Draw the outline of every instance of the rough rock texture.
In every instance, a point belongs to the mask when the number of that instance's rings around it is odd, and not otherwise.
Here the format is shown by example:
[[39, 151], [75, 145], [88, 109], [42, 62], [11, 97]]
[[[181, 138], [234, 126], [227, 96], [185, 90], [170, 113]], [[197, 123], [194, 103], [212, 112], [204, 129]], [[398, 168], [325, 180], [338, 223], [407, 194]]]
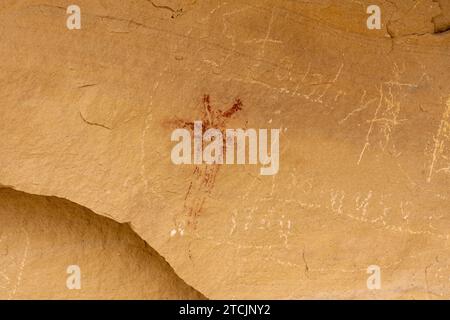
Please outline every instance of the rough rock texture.
[[[368, 1], [251, 1], [218, 1], [76, 0], [82, 11], [82, 30], [69, 30], [65, 27], [67, 1], [9, 0], [0, 5], [0, 103], [0, 184], [30, 193], [65, 198], [122, 223], [129, 222], [138, 235], [166, 259], [180, 277], [209, 298], [450, 298], [449, 238], [450, 234], [450, 41], [448, 1], [377, 1], [382, 10], [382, 30], [367, 30], [366, 25]], [[212, 108], [226, 110], [239, 97], [244, 108], [227, 119], [216, 119], [229, 128], [281, 128], [280, 171], [276, 176], [259, 176], [259, 166], [174, 166], [170, 160], [172, 130], [204, 116], [203, 95], [210, 95]], [[366, 289], [367, 268], [372, 263], [381, 266], [383, 287], [379, 290]]]
[[[160, 256], [126, 226], [100, 216], [69, 201], [52, 197], [34, 196], [3, 188], [0, 192], [0, 219], [2, 226], [0, 232], [0, 298], [21, 299], [201, 299], [202, 295], [186, 285]], [[66, 283], [68, 277], [67, 268], [72, 265], [79, 265], [81, 273], [81, 288], [68, 290]]]

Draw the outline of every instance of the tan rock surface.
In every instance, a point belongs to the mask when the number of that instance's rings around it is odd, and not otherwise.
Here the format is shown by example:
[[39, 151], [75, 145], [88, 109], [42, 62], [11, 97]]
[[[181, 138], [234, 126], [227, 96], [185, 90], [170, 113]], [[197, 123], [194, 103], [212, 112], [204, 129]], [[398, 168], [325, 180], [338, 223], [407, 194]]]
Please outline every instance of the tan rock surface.
[[[52, 197], [35, 196], [3, 188], [0, 192], [0, 219], [2, 226], [0, 233], [0, 299], [201, 299], [203, 296], [188, 286], [177, 276], [166, 262], [128, 227], [96, 214], [69, 201]], [[80, 269], [80, 289], [68, 289], [66, 282], [73, 272], [67, 273], [68, 266], [77, 265]]]
[[[180, 277], [209, 298], [436, 298], [450, 297], [449, 241], [450, 229], [450, 128], [450, 35], [444, 32], [448, 15], [444, 1], [381, 1], [383, 29], [370, 31], [366, 27], [368, 1], [153, 1], [76, 1], [82, 11], [82, 30], [66, 30], [66, 1], [5, 1], [0, 10], [0, 69], [0, 183], [30, 193], [63, 197], [120, 222], [129, 222], [136, 233], [165, 258]], [[174, 166], [170, 160], [170, 134], [178, 125], [203, 118], [202, 97], [209, 93], [214, 110], [229, 108], [238, 97], [244, 108], [225, 121], [226, 128], [281, 128], [280, 171], [276, 176], [260, 176], [258, 166]], [[370, 291], [366, 286], [368, 265], [379, 265], [382, 272], [382, 289]]]

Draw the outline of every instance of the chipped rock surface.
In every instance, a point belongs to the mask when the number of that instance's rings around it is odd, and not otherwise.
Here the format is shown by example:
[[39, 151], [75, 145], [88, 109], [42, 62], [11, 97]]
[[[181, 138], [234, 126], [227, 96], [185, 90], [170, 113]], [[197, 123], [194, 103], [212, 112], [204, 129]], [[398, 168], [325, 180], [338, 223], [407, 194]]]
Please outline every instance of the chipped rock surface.
[[[0, 299], [203, 299], [202, 295], [186, 285], [160, 256], [126, 226], [100, 216], [67, 200], [50, 197], [37, 196], [2, 188], [0, 192], [0, 218], [3, 226], [0, 232]], [[80, 276], [79, 287], [73, 287], [71, 280], [72, 273], [70, 266], [79, 266]]]
[[[383, 22], [381, 30], [366, 29], [368, 1], [212, 1], [76, 0], [82, 11], [82, 30], [66, 29], [66, 1], [10, 1], [0, 4], [0, 97], [0, 184], [28, 193], [64, 198], [130, 227], [171, 265], [179, 277], [209, 298], [450, 298], [449, 236], [450, 232], [450, 54], [449, 13], [447, 1], [379, 1]], [[171, 132], [196, 120], [208, 120], [225, 128], [280, 128], [280, 171], [274, 176], [261, 176], [256, 165], [174, 165], [171, 161]], [[381, 290], [368, 290], [366, 283], [369, 265], [379, 265], [382, 275]], [[237, 99], [242, 100], [242, 109], [225, 115], [217, 110], [230, 110]], [[205, 108], [204, 95], [210, 96], [209, 108]]]

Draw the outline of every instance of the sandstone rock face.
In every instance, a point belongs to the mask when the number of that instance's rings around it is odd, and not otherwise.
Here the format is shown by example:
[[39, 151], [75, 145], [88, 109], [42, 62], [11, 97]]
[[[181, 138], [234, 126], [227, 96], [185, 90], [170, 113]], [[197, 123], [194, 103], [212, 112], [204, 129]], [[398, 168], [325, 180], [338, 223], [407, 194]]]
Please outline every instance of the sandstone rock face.
[[[131, 227], [174, 268], [175, 272], [188, 284], [210, 298], [450, 298], [449, 238], [450, 232], [450, 45], [448, 5], [446, 1], [380, 1], [382, 24], [381, 30], [369, 30], [366, 25], [368, 1], [212, 1], [76, 0], [82, 15], [82, 30], [67, 30], [66, 1], [6, 1], [1, 5], [0, 82], [0, 184], [32, 194], [62, 197]], [[261, 176], [256, 165], [173, 165], [170, 156], [174, 144], [170, 139], [173, 129], [189, 126], [195, 120], [209, 121], [223, 128], [280, 128], [280, 171], [274, 176]], [[383, 280], [380, 290], [367, 290], [368, 266], [379, 265]], [[243, 108], [223, 116], [239, 98]]]
[[[97, 215], [90, 211], [66, 200], [52, 197], [34, 196], [3, 188], [0, 192], [0, 217], [2, 224], [0, 235], [0, 299], [201, 299], [202, 295], [186, 285], [160, 256], [126, 226]], [[72, 271], [69, 266], [79, 266], [80, 276], [79, 288], [75, 288], [71, 284]]]

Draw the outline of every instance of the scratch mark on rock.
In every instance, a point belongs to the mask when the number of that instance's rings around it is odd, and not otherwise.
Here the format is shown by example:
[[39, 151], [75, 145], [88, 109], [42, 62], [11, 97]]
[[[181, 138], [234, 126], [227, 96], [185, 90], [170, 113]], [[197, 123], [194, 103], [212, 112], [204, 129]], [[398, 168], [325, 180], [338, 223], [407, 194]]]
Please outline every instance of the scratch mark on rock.
[[9, 295], [9, 299], [12, 299], [15, 295], [19, 287], [22, 280], [23, 271], [25, 267], [27, 259], [28, 259], [28, 253], [30, 245], [30, 240], [28, 232], [23, 228], [22, 229], [26, 237], [26, 243], [24, 251], [21, 262], [19, 266], [19, 269], [15, 284], [12, 290]]
[[434, 140], [434, 145], [431, 162], [428, 173], [427, 182], [430, 183], [434, 172], [435, 167], [439, 157], [441, 157], [444, 151], [446, 139], [447, 141], [450, 137], [450, 125], [449, 121], [450, 117], [450, 97], [447, 101], [447, 107], [443, 115], [436, 135], [433, 140]]

